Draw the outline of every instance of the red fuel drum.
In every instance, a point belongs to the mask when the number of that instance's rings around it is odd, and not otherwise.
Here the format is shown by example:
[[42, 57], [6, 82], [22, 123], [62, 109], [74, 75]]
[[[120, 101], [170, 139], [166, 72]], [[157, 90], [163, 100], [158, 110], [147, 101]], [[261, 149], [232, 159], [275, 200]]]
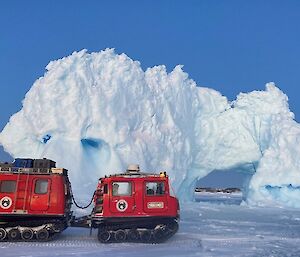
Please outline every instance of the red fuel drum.
[[58, 168], [41, 169], [8, 167], [0, 167], [0, 240], [10, 239], [15, 240], [19, 239], [28, 240], [36, 239], [41, 240], [45, 240], [49, 238], [54, 234], [59, 233], [67, 227], [72, 216], [71, 207], [71, 189], [69, 180], [67, 174], [67, 170]]
[[165, 240], [174, 234], [178, 230], [179, 208], [179, 204], [178, 199], [171, 195], [171, 189], [169, 183], [169, 179], [165, 172], [158, 174], [154, 174], [140, 173], [137, 165], [135, 170], [129, 170], [125, 173], [102, 178], [99, 181], [94, 199], [94, 208], [92, 212], [92, 227], [99, 227], [98, 237], [101, 242], [120, 241], [125, 240], [136, 240], [160, 242]]

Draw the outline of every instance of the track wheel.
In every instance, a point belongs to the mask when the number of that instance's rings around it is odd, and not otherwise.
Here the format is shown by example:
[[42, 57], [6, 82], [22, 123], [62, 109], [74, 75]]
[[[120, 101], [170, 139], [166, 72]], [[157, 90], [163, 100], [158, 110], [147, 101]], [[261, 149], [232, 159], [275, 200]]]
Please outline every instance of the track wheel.
[[126, 232], [123, 230], [117, 230], [115, 233], [115, 239], [118, 243], [119, 242], [125, 241], [126, 237]]
[[149, 230], [144, 230], [146, 231], [142, 231], [140, 236], [142, 241], [145, 242], [149, 242], [151, 237], [151, 231]]
[[136, 229], [132, 229], [130, 230], [129, 230], [127, 235], [129, 239], [129, 240], [134, 241], [138, 241], [140, 239], [140, 235], [138, 231]]
[[104, 229], [99, 229], [98, 232], [98, 240], [102, 243], [108, 243], [111, 237], [111, 235], [110, 231], [109, 231], [105, 229], [103, 230]]
[[26, 229], [24, 229], [21, 233], [21, 238], [26, 241], [28, 241], [32, 239], [34, 235], [34, 233], [32, 229], [28, 228]]
[[173, 232], [177, 232], [178, 228], [179, 227], [177, 222], [175, 221], [169, 224], [167, 225], [169, 226], [167, 226], [170, 231]]
[[164, 238], [164, 230], [161, 228], [156, 228], [153, 233], [153, 237], [156, 243], [157, 242], [161, 242]]
[[41, 229], [39, 230], [38, 230], [36, 234], [37, 240], [42, 241], [46, 241], [49, 237], [49, 233], [47, 229]]
[[58, 233], [62, 231], [63, 231], [66, 226], [64, 223], [55, 223], [57, 224], [53, 224], [53, 228], [54, 232]]
[[16, 240], [20, 238], [20, 231], [16, 228], [12, 228], [14, 229], [9, 230], [8, 234], [8, 238], [11, 240]]
[[6, 238], [7, 234], [6, 230], [4, 228], [0, 228], [0, 241], [2, 241]]

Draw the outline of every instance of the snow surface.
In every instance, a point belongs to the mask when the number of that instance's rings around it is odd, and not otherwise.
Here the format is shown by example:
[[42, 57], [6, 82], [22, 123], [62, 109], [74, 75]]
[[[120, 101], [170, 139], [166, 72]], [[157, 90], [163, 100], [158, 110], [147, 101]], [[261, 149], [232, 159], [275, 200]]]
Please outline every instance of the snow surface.
[[288, 106], [288, 97], [272, 83], [267, 84], [265, 90], [239, 94], [235, 101], [230, 101], [215, 90], [197, 86], [195, 82], [182, 70], [182, 66], [177, 66], [168, 74], [164, 65], [156, 66], [143, 71], [139, 62], [134, 61], [124, 54], [116, 54], [111, 48], [100, 52], [90, 53], [84, 50], [58, 60], [48, 63], [46, 74], [35, 82], [23, 101], [23, 107], [18, 113], [14, 114], [0, 135], [0, 142], [6, 151], [15, 157], [50, 158], [56, 161], [58, 165], [70, 169], [70, 176], [75, 194], [83, 200], [88, 200], [94, 190], [98, 177], [118, 171], [123, 171], [129, 163], [139, 163], [143, 171], [153, 171], [166, 170], [171, 177], [173, 185], [180, 198], [192, 197], [196, 180], [215, 170], [226, 170], [239, 167], [245, 172], [252, 173], [256, 171], [248, 185], [247, 204], [264, 205], [268, 204], [300, 207], [300, 147], [300, 128]]
[[200, 203], [192, 202], [182, 206], [180, 226], [179, 232], [165, 243], [161, 244], [126, 243], [100, 244], [96, 238], [96, 230], [90, 238], [88, 229], [74, 228], [68, 228], [59, 238], [54, 241], [43, 243], [12, 243], [4, 242], [0, 243], [0, 247], [1, 257], [23, 257], [88, 256], [94, 257], [99, 256], [103, 256], [107, 257], [112, 256], [132, 257], [147, 256], [151, 257], [156, 256], [170, 256], [174, 257], [178, 256], [227, 257], [252, 257], [256, 256], [263, 257], [299, 257], [300, 243], [300, 210], [296, 209], [269, 207], [251, 207], [247, 205], [219, 205], [208, 203]]

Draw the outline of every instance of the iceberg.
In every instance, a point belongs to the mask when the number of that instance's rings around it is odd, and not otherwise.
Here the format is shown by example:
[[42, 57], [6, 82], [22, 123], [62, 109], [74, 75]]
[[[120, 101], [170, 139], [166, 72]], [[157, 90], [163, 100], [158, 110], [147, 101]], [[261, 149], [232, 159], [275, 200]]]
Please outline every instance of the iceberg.
[[118, 54], [112, 49], [106, 49], [100, 52], [88, 53], [86, 49], [47, 64], [45, 75], [36, 81], [24, 98], [22, 110], [12, 116], [0, 135], [0, 144], [14, 157], [49, 158], [55, 160], [58, 165], [68, 169], [74, 192], [83, 199], [88, 199], [92, 193], [99, 177], [124, 170], [129, 163], [139, 163], [143, 171], [167, 171], [172, 181], [174, 189], [180, 199], [191, 199], [196, 181], [213, 171], [239, 168], [248, 173], [254, 173], [247, 186], [247, 203], [255, 205], [276, 205], [300, 207], [300, 150], [298, 146], [300, 141], [300, 126], [294, 119], [294, 114], [289, 110], [288, 97], [273, 83], [267, 83], [264, 91], [255, 91], [248, 93], [240, 93], [234, 101], [230, 101], [218, 91], [208, 88], [198, 86], [183, 70], [183, 66], [178, 65], [169, 74], [164, 65], [156, 66], [143, 71], [139, 62], [133, 60], [124, 54]]

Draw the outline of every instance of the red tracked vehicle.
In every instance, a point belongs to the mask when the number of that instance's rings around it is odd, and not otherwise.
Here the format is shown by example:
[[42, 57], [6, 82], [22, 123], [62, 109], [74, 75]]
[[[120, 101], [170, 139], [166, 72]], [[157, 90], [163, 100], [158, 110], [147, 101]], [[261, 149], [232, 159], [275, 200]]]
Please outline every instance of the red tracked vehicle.
[[55, 168], [55, 162], [45, 159], [36, 160], [28, 159], [16, 159], [15, 163], [1, 163], [0, 168], [0, 241], [8, 241], [19, 240], [28, 241], [37, 240], [42, 241], [47, 240], [58, 234], [67, 228], [72, 218], [71, 206], [72, 202], [71, 189], [66, 169]]
[[87, 208], [78, 206], [74, 200], [71, 189], [71, 185], [68, 178], [67, 170], [60, 168], [55, 168], [55, 162], [47, 159], [16, 159], [14, 163], [0, 163], [0, 241], [30, 241], [34, 240], [45, 241], [60, 233], [69, 226], [77, 226], [98, 229], [98, 238], [102, 243], [127, 241], [138, 242], [164, 242], [178, 231], [179, 204], [177, 199], [170, 195], [169, 179], [165, 172], [157, 174], [140, 173], [138, 165], [130, 165], [126, 172], [99, 179], [98, 185], [93, 197], [94, 206], [91, 215], [78, 218], [72, 216], [71, 206], [73, 201], [78, 208]]
[[105, 243], [117, 241], [154, 242], [158, 243], [166, 240], [176, 233], [178, 229], [179, 209], [179, 203], [177, 199], [170, 194], [171, 189], [169, 183], [169, 179], [165, 171], [158, 174], [141, 173], [138, 165], [130, 165], [126, 173], [112, 175], [108, 177], [100, 178], [94, 198], [94, 208], [91, 215], [91, 226], [98, 229], [98, 237], [99, 241]]

